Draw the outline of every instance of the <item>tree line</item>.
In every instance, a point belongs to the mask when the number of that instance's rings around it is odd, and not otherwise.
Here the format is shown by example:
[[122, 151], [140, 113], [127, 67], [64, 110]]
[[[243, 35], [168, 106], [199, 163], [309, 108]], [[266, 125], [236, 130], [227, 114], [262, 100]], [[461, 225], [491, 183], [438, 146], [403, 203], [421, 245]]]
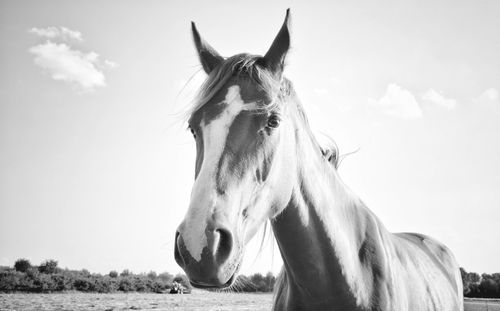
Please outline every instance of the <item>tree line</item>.
[[500, 273], [496, 273], [490, 274], [484, 273], [480, 275], [475, 272], [468, 272], [464, 269], [460, 268], [462, 278], [464, 294], [465, 297], [476, 298], [500, 298]]
[[[192, 289], [188, 279], [184, 274], [173, 275], [167, 272], [158, 274], [154, 272], [135, 274], [128, 270], [124, 270], [121, 272], [111, 271], [107, 274], [91, 273], [87, 269], [79, 270], [62, 269], [58, 266], [58, 262], [54, 260], [46, 260], [37, 266], [32, 264], [26, 259], [18, 259], [12, 267], [0, 267], [0, 292], [30, 292], [39, 293], [69, 291], [94, 292], [104, 293], [117, 292], [139, 292], [168, 293], [176, 282], [188, 289]], [[480, 275], [475, 272], [468, 272], [464, 269], [460, 268], [463, 285], [464, 296], [472, 298], [500, 298], [500, 273], [489, 274], [485, 273]], [[239, 292], [272, 292], [277, 278], [270, 272], [265, 275], [258, 273], [248, 276], [240, 275], [231, 290]]]
[[[180, 284], [190, 291], [191, 285], [184, 274], [173, 275], [167, 272], [158, 274], [154, 272], [135, 274], [128, 270], [124, 270], [120, 273], [111, 270], [108, 274], [91, 273], [87, 270], [73, 270], [60, 268], [56, 260], [47, 260], [36, 266], [26, 259], [18, 259], [12, 267], [0, 266], [0, 292], [22, 292], [45, 293], [52, 292], [73, 291], [107, 293], [116, 292], [139, 292], [168, 293], [176, 283]], [[265, 276], [258, 273], [250, 276], [239, 276], [233, 291], [252, 292], [272, 292], [276, 278], [270, 273]]]

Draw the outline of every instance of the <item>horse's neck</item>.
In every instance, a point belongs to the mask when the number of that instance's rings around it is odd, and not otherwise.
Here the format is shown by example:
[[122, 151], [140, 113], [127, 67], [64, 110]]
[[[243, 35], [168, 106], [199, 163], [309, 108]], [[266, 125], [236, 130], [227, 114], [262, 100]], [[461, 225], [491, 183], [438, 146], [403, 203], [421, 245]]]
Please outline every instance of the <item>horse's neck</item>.
[[314, 143], [310, 142], [304, 143], [313, 145], [303, 146], [310, 154], [302, 154], [302, 159], [310, 159], [299, 164], [296, 186], [289, 203], [283, 212], [273, 220], [273, 228], [284, 262], [288, 290], [296, 303], [319, 303], [317, 307], [335, 305], [342, 309], [354, 309], [356, 305], [367, 305], [369, 300], [359, 256], [367, 235], [379, 229], [377, 220], [364, 206], [362, 202], [350, 193], [340, 180], [336, 172], [327, 161], [321, 158], [318, 151], [316, 156], [311, 154]]

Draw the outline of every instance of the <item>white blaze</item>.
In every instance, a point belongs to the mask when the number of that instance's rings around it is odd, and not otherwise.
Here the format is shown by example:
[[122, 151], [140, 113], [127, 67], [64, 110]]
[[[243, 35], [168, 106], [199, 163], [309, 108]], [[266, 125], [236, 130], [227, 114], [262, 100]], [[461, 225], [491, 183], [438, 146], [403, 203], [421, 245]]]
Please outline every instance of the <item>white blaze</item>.
[[217, 204], [216, 179], [218, 164], [225, 146], [230, 126], [236, 117], [241, 111], [255, 108], [255, 104], [245, 104], [241, 98], [239, 85], [229, 87], [224, 101], [218, 104], [226, 103], [227, 107], [217, 118], [210, 121], [209, 124], [205, 124], [203, 119], [200, 125], [203, 133], [204, 156], [202, 164], [197, 178], [192, 189], [190, 205], [185, 220], [184, 232], [182, 232], [182, 237], [185, 245], [190, 254], [195, 260], [200, 261], [203, 248], [207, 247], [207, 239], [205, 233], [207, 219], [209, 219]]

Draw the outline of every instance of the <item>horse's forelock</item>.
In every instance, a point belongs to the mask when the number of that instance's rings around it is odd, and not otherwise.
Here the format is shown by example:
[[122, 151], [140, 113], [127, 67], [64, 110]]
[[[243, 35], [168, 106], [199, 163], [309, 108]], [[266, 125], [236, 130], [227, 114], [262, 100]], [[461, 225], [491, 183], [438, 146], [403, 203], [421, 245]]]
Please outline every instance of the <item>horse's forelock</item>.
[[259, 60], [263, 57], [249, 54], [238, 54], [227, 59], [210, 73], [205, 81], [202, 85], [195, 99], [195, 103], [187, 113], [187, 119], [208, 103], [215, 95], [219, 90], [223, 88], [232, 77], [239, 77], [248, 79], [267, 94], [272, 100], [267, 104], [259, 106], [259, 110], [268, 111], [275, 109], [280, 97], [289, 92], [287, 90], [289, 83], [284, 80], [277, 80], [273, 74], [258, 64]]

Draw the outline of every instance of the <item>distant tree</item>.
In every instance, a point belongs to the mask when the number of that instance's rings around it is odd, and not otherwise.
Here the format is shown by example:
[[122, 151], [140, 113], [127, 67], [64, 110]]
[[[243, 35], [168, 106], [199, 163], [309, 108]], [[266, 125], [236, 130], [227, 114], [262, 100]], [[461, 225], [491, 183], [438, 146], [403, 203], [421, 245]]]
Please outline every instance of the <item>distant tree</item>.
[[94, 290], [95, 289], [95, 285], [92, 279], [88, 277], [83, 276], [76, 277], [78, 278], [74, 280], [73, 285], [74, 289], [84, 292], [90, 292]]
[[129, 276], [132, 274], [128, 269], [123, 270], [120, 274], [120, 276], [124, 277]]
[[251, 276], [250, 275], [250, 280], [258, 292], [265, 292], [266, 290], [266, 284], [263, 275], [259, 273], [256, 273]]
[[492, 278], [483, 278], [479, 286], [480, 293], [483, 298], [495, 298], [500, 297], [499, 284], [495, 282], [496, 281]]
[[28, 272], [26, 271], [32, 267], [32, 266], [29, 260], [27, 259], [22, 258], [17, 260], [16, 261], [14, 265], [14, 269], [19, 272]]
[[115, 270], [109, 272], [109, 276], [112, 278], [117, 278], [118, 276], [118, 275], [117, 271], [113, 271]]
[[50, 259], [45, 261], [38, 267], [38, 271], [41, 273], [48, 274], [52, 274], [57, 272], [58, 270], [58, 262], [55, 260]]
[[21, 280], [25, 275], [21, 272], [9, 270], [2, 270], [4, 271], [0, 271], [0, 292], [9, 292], [13, 291], [18, 290], [19, 285]]
[[276, 279], [274, 275], [270, 272], [268, 272], [264, 278], [265, 283], [266, 285], [265, 292], [271, 292], [273, 291]]
[[126, 276], [122, 276], [122, 277], [119, 282], [118, 286], [118, 290], [125, 292], [135, 291], [135, 287], [133, 281], [130, 277]]
[[94, 279], [94, 283], [95, 291], [99, 292], [100, 293], [107, 293], [114, 292], [118, 290], [118, 282], [116, 278], [113, 278], [109, 276], [99, 277], [94, 276], [93, 279]]
[[169, 285], [170, 286], [172, 284], [174, 277], [173, 275], [167, 272], [163, 272], [158, 275], [158, 278], [164, 283]]
[[152, 292], [157, 293], [161, 293], [168, 289], [169, 288], [169, 284], [165, 283], [158, 279], [153, 281], [152, 282], [150, 288]]
[[57, 291], [61, 291], [72, 290], [73, 288], [73, 280], [70, 275], [69, 275], [65, 273], [58, 273], [50, 275], [54, 284], [56, 292]]
[[463, 288], [463, 292], [464, 296], [471, 297], [478, 297], [479, 293], [479, 285], [481, 280], [481, 276], [478, 274], [474, 272], [467, 272], [464, 268], [460, 268], [461, 277], [462, 277]]
[[155, 271], [150, 271], [147, 275], [147, 276], [149, 279], [153, 279], [153, 280], [157, 278], [157, 275]]
[[56, 284], [52, 278], [51, 275], [44, 273], [39, 273], [33, 280], [33, 286], [31, 290], [35, 292], [40, 292], [44, 293], [58, 290]]

